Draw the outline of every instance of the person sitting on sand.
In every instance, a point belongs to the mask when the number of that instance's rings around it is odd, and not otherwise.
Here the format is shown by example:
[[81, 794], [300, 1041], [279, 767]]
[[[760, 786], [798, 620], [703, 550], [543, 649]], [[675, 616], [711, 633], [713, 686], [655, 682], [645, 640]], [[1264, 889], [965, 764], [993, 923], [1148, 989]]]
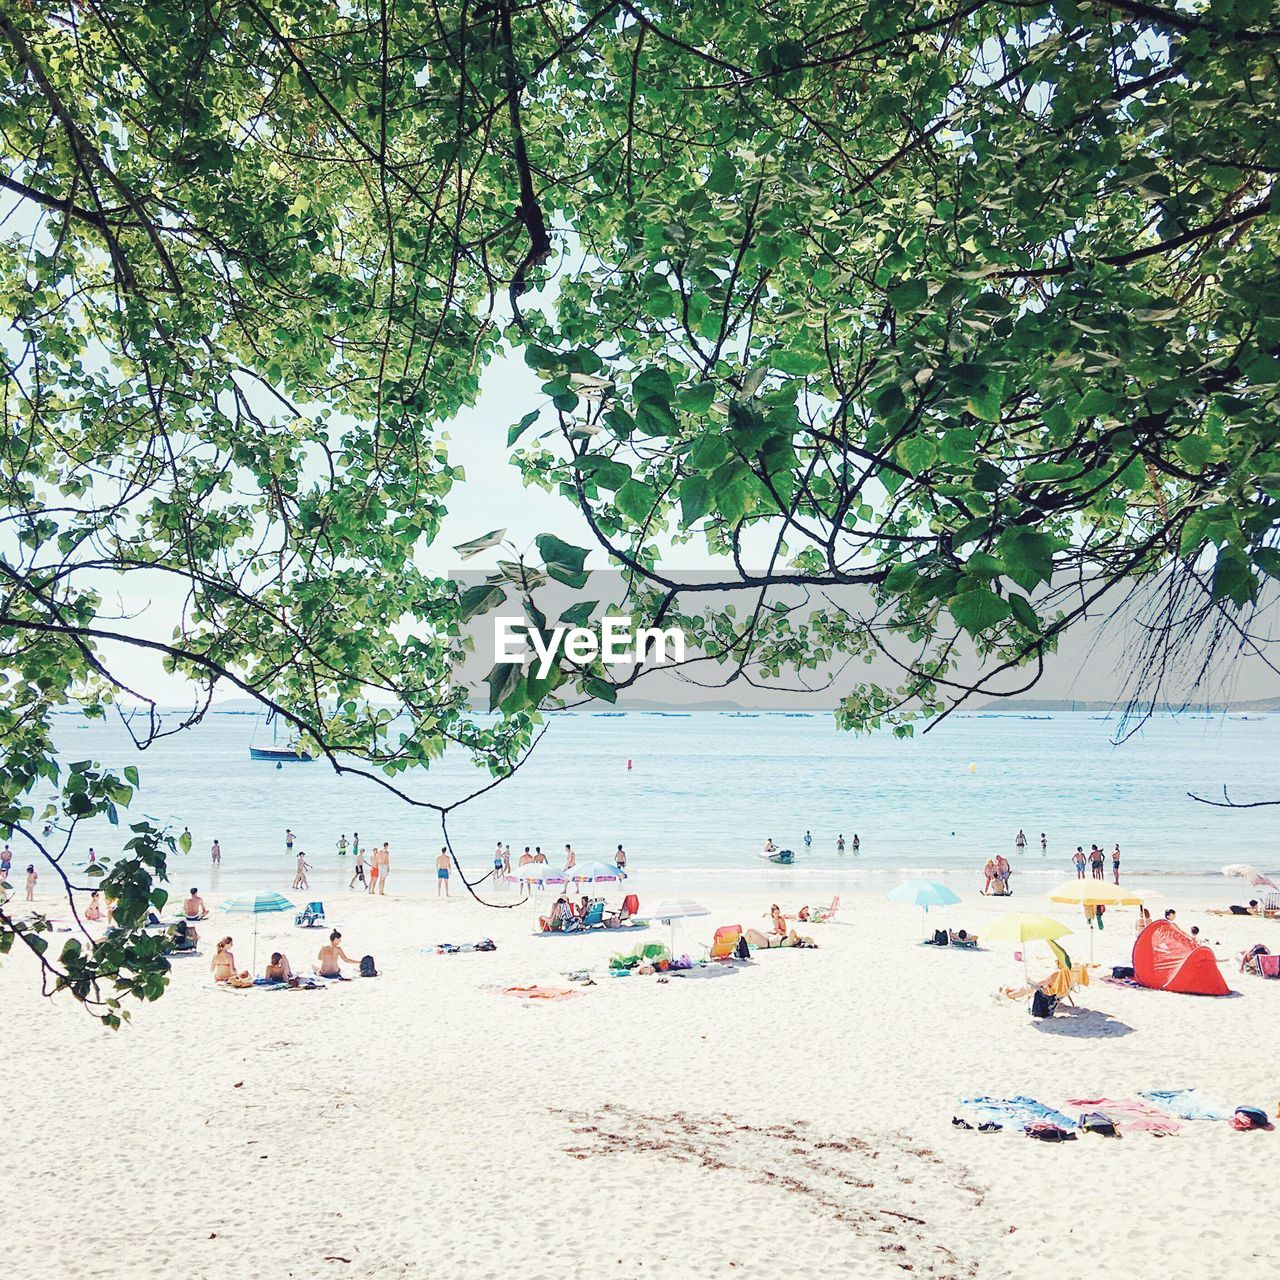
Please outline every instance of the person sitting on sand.
[[215, 981], [235, 987], [246, 987], [252, 985], [252, 980], [247, 971], [237, 970], [234, 956], [231, 949], [233, 939], [229, 935], [219, 941], [210, 967]]
[[1240, 955], [1240, 973], [1251, 973], [1257, 976], [1261, 976], [1260, 956], [1270, 954], [1269, 950], [1265, 944], [1257, 943]]
[[787, 936], [788, 931], [783, 914], [781, 912], [779, 906], [775, 903], [770, 907], [771, 921], [771, 932], [775, 934], [783, 937]]
[[564, 931], [567, 923], [573, 921], [576, 913], [565, 895], [561, 895], [554, 904], [548, 916], [539, 918], [539, 926], [542, 932]]
[[184, 919], [178, 921], [174, 927], [171, 936], [171, 950], [181, 952], [195, 951], [198, 940], [198, 934], [195, 928]]
[[342, 978], [340, 963], [359, 964], [346, 954], [341, 945], [341, 933], [335, 929], [330, 933], [328, 943], [322, 946], [318, 953], [318, 962], [314, 970], [323, 978]]
[[183, 903], [183, 914], [189, 920], [201, 920], [207, 918], [208, 914], [207, 908], [198, 892], [197, 886], [190, 889], [188, 898]]
[[91, 891], [90, 901], [84, 913], [84, 920], [91, 922], [97, 922], [101, 920], [103, 915], [101, 905], [100, 892], [96, 890]]
[[774, 935], [766, 935], [753, 928], [749, 928], [744, 931], [744, 936], [749, 946], [756, 949], [773, 949], [781, 947], [809, 949], [817, 949], [817, 944], [812, 938], [798, 934], [794, 929], [780, 936]]
[[1140, 905], [1135, 923], [1135, 932], [1140, 933], [1151, 923], [1151, 919], [1150, 910]]
[[293, 979], [294, 975], [288, 960], [281, 952], [277, 951], [272, 953], [270, 961], [263, 972], [266, 979], [273, 982], [288, 982]]

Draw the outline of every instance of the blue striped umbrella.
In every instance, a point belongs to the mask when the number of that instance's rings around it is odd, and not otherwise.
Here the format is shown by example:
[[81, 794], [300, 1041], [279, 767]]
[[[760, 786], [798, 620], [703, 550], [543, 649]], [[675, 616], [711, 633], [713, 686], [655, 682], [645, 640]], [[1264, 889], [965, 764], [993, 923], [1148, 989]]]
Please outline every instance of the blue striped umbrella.
[[276, 913], [294, 909], [294, 904], [277, 892], [256, 891], [237, 895], [220, 904], [219, 910], [234, 914], [249, 914], [254, 917], [253, 956], [251, 971], [256, 974], [256, 958], [257, 916], [266, 913]]
[[930, 906], [954, 905], [960, 902], [959, 896], [947, 886], [939, 882], [916, 879], [907, 881], [891, 890], [887, 896], [890, 901], [910, 904], [921, 907], [926, 916]]

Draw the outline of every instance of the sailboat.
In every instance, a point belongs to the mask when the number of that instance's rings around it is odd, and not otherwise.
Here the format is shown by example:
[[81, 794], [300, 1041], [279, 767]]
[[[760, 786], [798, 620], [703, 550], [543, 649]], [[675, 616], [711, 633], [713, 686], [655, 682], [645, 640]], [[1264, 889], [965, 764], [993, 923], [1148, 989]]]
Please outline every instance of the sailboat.
[[261, 747], [250, 744], [249, 753], [252, 760], [275, 762], [311, 762], [316, 758], [303, 748], [300, 738], [296, 736], [283, 746], [278, 743], [278, 721], [275, 711], [271, 711], [267, 718], [272, 727], [272, 745]]

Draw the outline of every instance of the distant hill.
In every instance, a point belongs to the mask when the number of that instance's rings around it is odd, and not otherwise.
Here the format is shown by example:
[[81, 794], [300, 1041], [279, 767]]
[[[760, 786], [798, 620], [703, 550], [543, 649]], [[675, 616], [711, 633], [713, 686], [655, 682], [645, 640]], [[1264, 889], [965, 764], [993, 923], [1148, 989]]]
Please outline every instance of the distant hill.
[[[971, 714], [986, 714], [1001, 712], [1017, 715], [1033, 712], [1083, 712], [1096, 714], [1119, 713], [1124, 709], [1123, 704], [1108, 700], [1041, 699], [1019, 697], [992, 700], [974, 707]], [[1280, 697], [1226, 702], [1188, 703], [1185, 707], [1163, 704], [1154, 705], [1150, 708], [1157, 712], [1193, 711], [1242, 714], [1280, 712]]]

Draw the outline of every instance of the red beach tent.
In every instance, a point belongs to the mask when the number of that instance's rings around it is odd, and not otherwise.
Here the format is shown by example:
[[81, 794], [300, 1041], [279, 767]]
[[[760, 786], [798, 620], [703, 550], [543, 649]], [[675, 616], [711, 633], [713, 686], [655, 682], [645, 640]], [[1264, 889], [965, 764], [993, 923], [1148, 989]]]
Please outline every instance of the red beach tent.
[[1230, 994], [1213, 952], [1170, 921], [1158, 920], [1147, 926], [1136, 938], [1133, 950], [1133, 968], [1136, 981], [1146, 987], [1180, 993], [1221, 996]]

